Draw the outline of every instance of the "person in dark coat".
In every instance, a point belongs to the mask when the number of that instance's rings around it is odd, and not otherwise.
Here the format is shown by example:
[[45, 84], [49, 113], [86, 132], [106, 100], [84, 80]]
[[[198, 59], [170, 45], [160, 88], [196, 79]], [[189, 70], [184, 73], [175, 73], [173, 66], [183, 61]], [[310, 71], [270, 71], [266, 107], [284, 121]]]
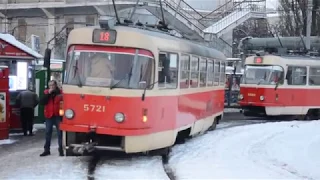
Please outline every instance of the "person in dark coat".
[[29, 136], [32, 136], [33, 134], [32, 132], [33, 128], [34, 112], [34, 108], [38, 105], [39, 101], [39, 99], [38, 95], [30, 90], [27, 90], [20, 92], [16, 98], [16, 103], [17, 105], [20, 109], [20, 118], [24, 135], [25, 136], [27, 136], [27, 131], [29, 131]]
[[58, 86], [56, 81], [53, 80], [49, 82], [49, 89], [44, 90], [44, 96], [41, 100], [40, 103], [44, 105], [45, 106], [44, 111], [44, 115], [46, 119], [45, 121], [46, 127], [46, 134], [45, 139], [44, 152], [39, 156], [46, 156], [50, 155], [50, 149], [52, 134], [53, 126], [55, 126], [57, 131], [58, 139], [58, 143], [59, 147], [58, 151], [60, 156], [64, 156], [63, 150], [62, 147], [62, 133], [59, 126], [61, 121], [62, 121], [62, 118], [59, 113], [60, 107], [60, 103], [62, 100], [62, 90], [60, 90]]

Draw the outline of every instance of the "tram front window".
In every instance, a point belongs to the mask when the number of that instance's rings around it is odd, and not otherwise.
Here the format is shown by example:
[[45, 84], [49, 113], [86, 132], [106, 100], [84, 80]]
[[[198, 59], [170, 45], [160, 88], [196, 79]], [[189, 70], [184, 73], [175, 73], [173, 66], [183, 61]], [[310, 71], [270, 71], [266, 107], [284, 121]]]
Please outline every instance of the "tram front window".
[[275, 84], [283, 80], [284, 75], [284, 71], [282, 67], [280, 66], [269, 65], [261, 66], [246, 65], [245, 68], [245, 70], [243, 78], [243, 83], [246, 84], [265, 84], [263, 85]]
[[151, 80], [152, 73], [152, 69], [154, 61], [151, 57], [143, 54], [137, 53], [138, 54], [130, 53], [113, 52], [89, 51], [78, 51], [76, 50], [71, 53], [68, 56], [66, 72], [65, 84], [76, 85], [88, 86], [107, 87], [119, 88], [136, 89], [142, 89], [146, 84], [150, 84]]

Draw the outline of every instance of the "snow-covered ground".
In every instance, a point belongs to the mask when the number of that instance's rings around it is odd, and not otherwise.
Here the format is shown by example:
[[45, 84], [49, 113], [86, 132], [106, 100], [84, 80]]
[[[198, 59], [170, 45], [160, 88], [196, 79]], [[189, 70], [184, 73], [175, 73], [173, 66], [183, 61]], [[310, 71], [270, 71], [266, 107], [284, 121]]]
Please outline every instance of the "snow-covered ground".
[[169, 180], [164, 171], [162, 164], [161, 157], [139, 157], [126, 160], [119, 160], [103, 161], [99, 163], [96, 170], [94, 174], [95, 174], [96, 180], [117, 179], [134, 179], [141, 180], [154, 179]]
[[[218, 125], [217, 130], [209, 132], [201, 136], [196, 137], [188, 141], [184, 144], [175, 146], [172, 151], [169, 164], [175, 173], [177, 179], [280, 179], [320, 179], [320, 157], [318, 154], [320, 147], [320, 136], [319, 131], [320, 125], [320, 121], [302, 122], [294, 121], [292, 122], [280, 122], [231, 127], [239, 124], [232, 124], [232, 122], [222, 123]], [[0, 162], [5, 162], [5, 166], [0, 165], [0, 179], [20, 180], [27, 179], [87, 179], [88, 166], [90, 157], [59, 157], [57, 152], [56, 139], [52, 143], [52, 155], [48, 157], [38, 157], [43, 149], [43, 141], [21, 147], [5, 156], [0, 156]], [[94, 173], [95, 179], [168, 179], [163, 170], [160, 157], [148, 157], [143, 156], [116, 160], [104, 160], [100, 161]], [[262, 122], [261, 120], [254, 123]]]
[[10, 139], [6, 139], [4, 140], [0, 140], [0, 145], [11, 144], [17, 141], [15, 140]]
[[224, 113], [239, 113], [241, 109], [237, 108], [225, 108], [224, 111]]
[[320, 147], [320, 136], [319, 131], [320, 125], [320, 121], [306, 122], [296, 122], [283, 122], [260, 124], [246, 126], [242, 126], [214, 131], [200, 137], [192, 139], [189, 143], [175, 147], [170, 162], [171, 167], [176, 173], [177, 179], [262, 179], [320, 179], [320, 157], [318, 154]]

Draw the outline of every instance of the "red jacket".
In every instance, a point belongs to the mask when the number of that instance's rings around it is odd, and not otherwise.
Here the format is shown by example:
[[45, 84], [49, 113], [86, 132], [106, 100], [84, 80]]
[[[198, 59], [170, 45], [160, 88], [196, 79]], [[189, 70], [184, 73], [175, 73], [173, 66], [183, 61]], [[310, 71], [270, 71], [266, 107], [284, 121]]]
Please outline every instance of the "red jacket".
[[[50, 118], [54, 116], [60, 116], [59, 113], [60, 107], [60, 103], [63, 99], [62, 98], [62, 92], [60, 89], [60, 93], [54, 97], [50, 96], [48, 98], [46, 101], [44, 109], [44, 114], [45, 118], [49, 119]], [[49, 90], [47, 88], [44, 92], [45, 96], [49, 94]]]

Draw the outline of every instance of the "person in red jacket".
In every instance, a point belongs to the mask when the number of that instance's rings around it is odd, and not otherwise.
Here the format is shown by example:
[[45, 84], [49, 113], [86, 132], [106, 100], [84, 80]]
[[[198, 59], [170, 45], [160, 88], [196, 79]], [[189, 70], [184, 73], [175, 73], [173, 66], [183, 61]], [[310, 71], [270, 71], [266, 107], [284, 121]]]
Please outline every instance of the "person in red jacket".
[[41, 103], [45, 106], [44, 109], [44, 115], [46, 119], [45, 121], [46, 127], [46, 134], [45, 139], [44, 152], [39, 156], [45, 156], [50, 155], [50, 149], [52, 134], [53, 126], [57, 127], [56, 128], [58, 137], [59, 153], [60, 156], [64, 156], [63, 150], [62, 147], [62, 133], [59, 128], [60, 122], [62, 121], [62, 117], [59, 114], [60, 103], [62, 100], [62, 91], [59, 89], [56, 81], [53, 80], [49, 82], [49, 89], [44, 90], [44, 96], [41, 100]]

